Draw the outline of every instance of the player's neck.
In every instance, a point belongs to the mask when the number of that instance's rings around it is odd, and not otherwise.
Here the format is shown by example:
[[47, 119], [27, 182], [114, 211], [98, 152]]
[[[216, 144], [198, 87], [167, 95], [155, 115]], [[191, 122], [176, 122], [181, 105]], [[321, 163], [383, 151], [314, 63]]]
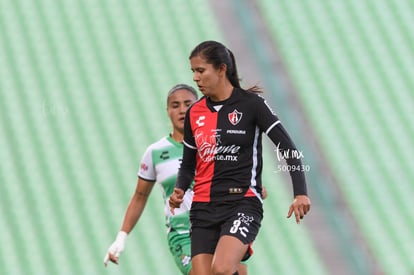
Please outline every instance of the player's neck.
[[223, 101], [229, 98], [231, 95], [234, 88], [231, 84], [230, 82], [226, 82], [226, 83], [219, 87], [217, 89], [216, 93], [210, 97], [211, 100], [217, 102]]
[[171, 137], [176, 141], [181, 143], [182, 141], [183, 143], [183, 135], [184, 137], [183, 133], [182, 133], [178, 131], [174, 130], [171, 134]]

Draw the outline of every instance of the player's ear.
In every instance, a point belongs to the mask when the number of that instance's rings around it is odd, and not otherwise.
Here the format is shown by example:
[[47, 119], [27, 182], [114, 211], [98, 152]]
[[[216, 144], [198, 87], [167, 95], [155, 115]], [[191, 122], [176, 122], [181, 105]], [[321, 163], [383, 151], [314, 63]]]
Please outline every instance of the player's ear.
[[219, 69], [219, 73], [222, 75], [226, 75], [227, 67], [227, 65], [223, 63], [221, 65], [220, 63]]

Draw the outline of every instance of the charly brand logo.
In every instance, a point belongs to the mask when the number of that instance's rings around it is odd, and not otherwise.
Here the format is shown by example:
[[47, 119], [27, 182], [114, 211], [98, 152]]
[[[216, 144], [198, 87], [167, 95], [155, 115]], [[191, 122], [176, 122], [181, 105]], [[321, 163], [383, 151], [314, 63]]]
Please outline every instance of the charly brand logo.
[[200, 127], [205, 125], [204, 121], [205, 117], [206, 116], [198, 116], [200, 117], [196, 120], [196, 124]]
[[198, 148], [198, 154], [200, 158], [203, 162], [216, 161], [214, 160], [223, 161], [238, 161], [238, 157], [240, 146], [234, 145], [221, 145], [220, 133], [221, 129], [213, 129], [210, 134], [206, 134], [202, 131], [196, 130], [194, 137]]
[[228, 114], [228, 118], [231, 124], [236, 125], [241, 121], [243, 114], [243, 113], [237, 111], [237, 109], [234, 110], [234, 111]]

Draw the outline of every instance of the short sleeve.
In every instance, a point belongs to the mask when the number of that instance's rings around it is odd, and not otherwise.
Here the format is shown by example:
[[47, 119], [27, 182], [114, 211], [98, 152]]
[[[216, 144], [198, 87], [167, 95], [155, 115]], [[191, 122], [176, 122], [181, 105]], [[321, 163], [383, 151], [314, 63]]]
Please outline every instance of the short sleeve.
[[148, 147], [143, 156], [141, 161], [140, 166], [138, 173], [138, 177], [148, 181], [156, 181], [156, 175], [154, 166], [153, 162], [151, 145], [150, 147]]

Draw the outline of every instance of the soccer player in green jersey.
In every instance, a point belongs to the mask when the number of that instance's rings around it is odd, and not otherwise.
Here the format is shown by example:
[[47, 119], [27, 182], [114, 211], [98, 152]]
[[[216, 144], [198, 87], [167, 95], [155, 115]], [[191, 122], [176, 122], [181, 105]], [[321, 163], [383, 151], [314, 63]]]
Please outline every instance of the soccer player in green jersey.
[[145, 207], [147, 200], [156, 182], [161, 185], [163, 193], [163, 197], [165, 205], [165, 214], [168, 236], [169, 247], [175, 262], [183, 274], [190, 274], [191, 266], [191, 244], [189, 232], [190, 228], [189, 215], [189, 210], [192, 202], [193, 192], [191, 188], [185, 194], [184, 202], [179, 209], [176, 209], [176, 215], [171, 215], [169, 210], [168, 199], [173, 191], [183, 151], [183, 134], [185, 113], [189, 106], [197, 100], [197, 93], [193, 87], [183, 84], [178, 84], [169, 91], [167, 99], [167, 112], [172, 125], [172, 133], [149, 146], [143, 156], [139, 170], [136, 190], [132, 197], [125, 214], [122, 226], [114, 242], [109, 248], [104, 260], [105, 267], [109, 261], [119, 264], [119, 257], [125, 246], [126, 237], [132, 230], [138, 221]]

